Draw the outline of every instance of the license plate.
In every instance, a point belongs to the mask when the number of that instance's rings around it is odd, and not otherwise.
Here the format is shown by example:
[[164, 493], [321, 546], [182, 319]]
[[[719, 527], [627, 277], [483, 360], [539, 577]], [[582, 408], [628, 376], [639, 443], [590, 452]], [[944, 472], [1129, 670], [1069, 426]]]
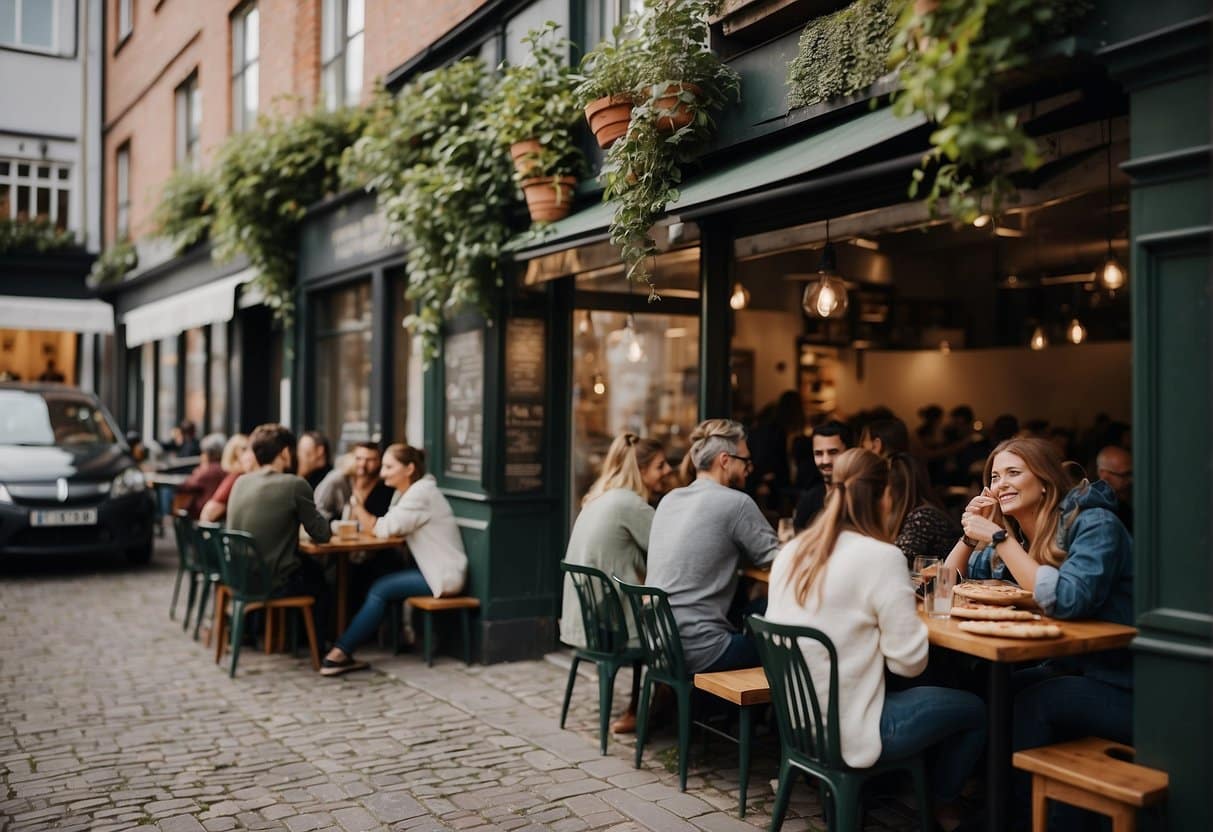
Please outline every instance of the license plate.
[[89, 509], [33, 511], [30, 516], [30, 522], [32, 526], [75, 526], [96, 525], [98, 521], [97, 509], [89, 507]]

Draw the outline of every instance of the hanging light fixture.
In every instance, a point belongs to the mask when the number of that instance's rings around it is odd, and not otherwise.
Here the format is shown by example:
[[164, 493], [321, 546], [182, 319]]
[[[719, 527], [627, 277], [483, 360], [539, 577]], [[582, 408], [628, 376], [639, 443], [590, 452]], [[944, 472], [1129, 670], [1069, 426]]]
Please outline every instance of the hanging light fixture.
[[1109, 294], [1113, 294], [1124, 287], [1127, 281], [1127, 276], [1124, 269], [1114, 255], [1112, 247], [1112, 192], [1111, 173], [1112, 165], [1111, 161], [1112, 139], [1110, 119], [1107, 123], [1108, 138], [1106, 160], [1107, 177], [1106, 182], [1107, 213], [1106, 224], [1106, 237], [1107, 243], [1106, 258], [1100, 273], [1100, 281], [1103, 287]]
[[740, 281], [734, 283], [733, 292], [729, 301], [730, 307], [737, 312], [748, 307], [750, 299], [750, 293], [743, 285]]
[[602, 396], [605, 394], [607, 389], [605, 377], [600, 373], [595, 373], [592, 378], [592, 389], [594, 394], [598, 396]]
[[642, 341], [636, 330], [634, 317], [630, 312], [625, 323], [624, 336], [625, 353], [627, 360], [631, 363], [641, 363], [645, 358], [645, 354]]
[[1033, 331], [1029, 343], [1030, 348], [1035, 351], [1040, 351], [1046, 348], [1049, 343], [1047, 336], [1042, 326], [1037, 325]]
[[1087, 330], [1081, 323], [1077, 317], [1074, 317], [1067, 326], [1066, 334], [1067, 340], [1074, 345], [1082, 344], [1086, 340], [1087, 334]]
[[593, 324], [590, 310], [587, 309], [578, 324], [577, 330], [580, 335], [587, 335], [593, 332]]
[[829, 219], [826, 223], [826, 243], [822, 253], [817, 279], [806, 287], [802, 301], [802, 305], [806, 313], [823, 318], [840, 318], [844, 316], [848, 305], [848, 300], [845, 283], [837, 271], [835, 251], [829, 237]]

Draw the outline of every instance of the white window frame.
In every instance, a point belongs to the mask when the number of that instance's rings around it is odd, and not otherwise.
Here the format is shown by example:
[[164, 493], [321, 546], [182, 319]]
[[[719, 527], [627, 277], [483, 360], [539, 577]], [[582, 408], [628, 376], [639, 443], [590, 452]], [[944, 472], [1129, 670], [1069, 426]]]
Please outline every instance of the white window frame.
[[[231, 17], [232, 75], [232, 128], [234, 132], [241, 132], [255, 126], [259, 105], [260, 16], [257, 2], [250, 2], [241, 6]], [[255, 17], [256, 36], [250, 44], [248, 36], [249, 21]], [[253, 93], [254, 102], [251, 108], [247, 105], [250, 87]]]
[[22, 41], [23, 6], [27, 4], [48, 2], [51, 0], [13, 0], [14, 6], [13, 32], [14, 36], [12, 42], [0, 41], [0, 46], [9, 46], [19, 49], [50, 54], [58, 54], [59, 46], [59, 2], [51, 2], [52, 13], [51, 22], [51, 42], [49, 46], [41, 44], [30, 44]]
[[115, 160], [115, 191], [116, 195], [115, 232], [116, 239], [120, 240], [128, 237], [130, 233], [130, 211], [131, 205], [130, 196], [131, 192], [130, 183], [130, 141], [128, 140], [117, 149]]
[[117, 13], [118, 35], [119, 42], [126, 39], [133, 33], [134, 17], [134, 0], [117, 0]]
[[200, 150], [200, 135], [202, 115], [198, 72], [196, 70], [175, 89], [176, 133], [175, 160], [178, 167], [196, 168], [199, 164]]
[[[365, 50], [365, 0], [324, 0], [321, 20], [322, 28], [321, 61], [321, 91], [325, 108], [331, 110], [359, 103], [364, 80]], [[357, 66], [350, 56], [355, 51], [358, 55]]]
[[[25, 220], [37, 219], [37, 213], [38, 191], [46, 191], [49, 199], [49, 210], [45, 216], [51, 224], [66, 230], [73, 230], [71, 219], [73, 192], [72, 168], [70, 164], [45, 160], [2, 157], [0, 161], [0, 188], [6, 192], [6, 203], [0, 203], [0, 219], [18, 220], [18, 189], [27, 189], [29, 209], [26, 213]], [[63, 192], [67, 194], [67, 205], [65, 211], [60, 211], [59, 197]], [[46, 176], [39, 176], [40, 171], [46, 171]]]

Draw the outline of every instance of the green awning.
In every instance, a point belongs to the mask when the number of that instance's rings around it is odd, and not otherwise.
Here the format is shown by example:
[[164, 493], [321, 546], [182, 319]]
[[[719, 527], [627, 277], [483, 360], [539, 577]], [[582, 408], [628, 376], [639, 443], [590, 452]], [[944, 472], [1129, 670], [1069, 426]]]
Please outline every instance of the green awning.
[[[831, 127], [784, 146], [706, 174], [683, 187], [678, 201], [667, 207], [667, 214], [676, 215], [693, 210], [702, 211], [715, 202], [745, 194], [758, 193], [773, 186], [793, 183], [822, 168], [917, 129], [927, 122], [922, 116], [899, 118], [887, 107]], [[518, 239], [511, 246], [521, 259], [604, 239], [615, 206], [599, 203], [552, 224], [541, 236]]]

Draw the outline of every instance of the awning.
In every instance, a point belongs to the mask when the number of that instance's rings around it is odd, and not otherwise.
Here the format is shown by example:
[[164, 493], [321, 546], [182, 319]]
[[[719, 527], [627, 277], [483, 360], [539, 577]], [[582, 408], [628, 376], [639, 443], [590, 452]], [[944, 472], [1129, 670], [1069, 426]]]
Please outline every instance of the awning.
[[126, 345], [130, 347], [176, 335], [186, 330], [232, 319], [235, 308], [235, 291], [238, 286], [253, 279], [256, 273], [251, 267], [237, 273], [170, 297], [154, 301], [129, 311], [121, 317], [126, 329], [125, 336]]
[[[674, 216], [690, 213], [699, 216], [709, 212], [715, 203], [793, 182], [847, 157], [871, 148], [923, 126], [927, 122], [921, 115], [901, 119], [887, 106], [755, 157], [714, 171], [682, 187], [678, 201], [667, 207], [667, 214]], [[614, 205], [599, 203], [553, 224], [537, 239], [522, 239], [517, 246], [519, 258], [523, 259], [560, 250], [578, 244], [605, 239], [608, 225], [614, 210]]]
[[91, 299], [75, 299], [11, 296], [0, 296], [0, 328], [24, 330], [86, 332], [93, 333], [112, 333], [114, 329], [114, 317], [112, 305], [103, 301]]

